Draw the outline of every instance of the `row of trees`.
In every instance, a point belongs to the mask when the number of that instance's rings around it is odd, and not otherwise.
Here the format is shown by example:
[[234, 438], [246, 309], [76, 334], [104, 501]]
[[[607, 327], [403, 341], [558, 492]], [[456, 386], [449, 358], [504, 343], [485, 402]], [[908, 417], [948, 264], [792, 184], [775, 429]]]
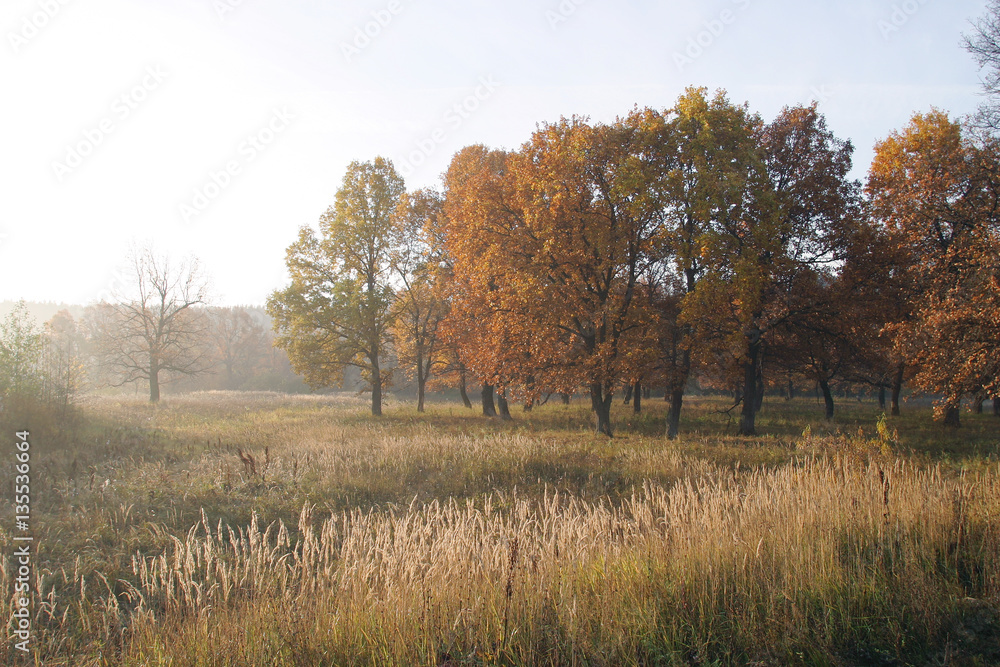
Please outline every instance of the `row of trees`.
[[40, 328], [22, 301], [0, 323], [0, 393], [11, 402], [52, 404], [65, 412], [74, 395], [87, 388], [136, 384], [148, 387], [151, 401], [159, 401], [161, 384], [176, 383], [187, 389], [291, 389], [301, 382], [292, 372], [287, 357], [274, 347], [269, 317], [259, 308], [211, 307], [205, 303], [207, 284], [194, 260], [175, 266], [149, 249], [136, 249], [130, 256], [127, 281], [114, 299], [87, 306], [78, 320], [62, 309]]
[[259, 309], [236, 307], [212, 307], [207, 304], [208, 282], [195, 259], [175, 265], [149, 248], [136, 248], [130, 254], [124, 283], [112, 299], [88, 306], [78, 329], [83, 347], [87, 352], [92, 378], [101, 385], [120, 386], [135, 383], [148, 387], [151, 401], [159, 401], [162, 383], [177, 383], [188, 389], [286, 389], [297, 383], [285, 355], [275, 353], [269, 318]]
[[357, 366], [372, 385], [372, 414], [380, 414], [386, 355], [391, 348], [417, 381], [420, 407], [426, 382], [437, 374], [462, 387], [470, 375], [483, 385], [484, 410], [506, 412], [508, 398], [531, 403], [549, 393], [589, 392], [598, 431], [611, 435], [610, 409], [613, 392], [623, 386], [665, 386], [670, 404], [667, 433], [676, 436], [685, 392], [691, 380], [732, 391], [741, 404], [740, 433], [753, 434], [765, 387], [804, 377], [820, 386], [832, 417], [831, 383], [839, 380], [892, 390], [895, 410], [904, 378], [941, 398], [942, 417], [956, 425], [961, 398], [1000, 394], [996, 361], [1000, 306], [997, 291], [999, 162], [995, 140], [971, 133], [939, 111], [914, 117], [910, 125], [879, 144], [866, 188], [850, 178], [852, 145], [832, 134], [815, 105], [787, 108], [770, 123], [719, 93], [691, 87], [668, 110], [638, 109], [609, 125], [573, 118], [541, 126], [517, 152], [471, 146], [457, 152], [443, 178], [443, 190], [405, 191], [404, 182], [387, 159], [352, 164], [317, 231], [305, 226], [286, 256], [292, 282], [268, 300], [280, 344], [312, 386], [335, 385], [349, 366]]

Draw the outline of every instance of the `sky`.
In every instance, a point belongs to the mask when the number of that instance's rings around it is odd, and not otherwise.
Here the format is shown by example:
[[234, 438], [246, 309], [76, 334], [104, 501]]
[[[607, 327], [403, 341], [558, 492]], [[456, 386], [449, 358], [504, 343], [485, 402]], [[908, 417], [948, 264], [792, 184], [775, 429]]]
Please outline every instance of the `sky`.
[[333, 199], [349, 163], [384, 156], [404, 175], [408, 190], [437, 185], [454, 152], [472, 143], [516, 150], [539, 124], [575, 115], [606, 123], [637, 106], [668, 109], [688, 85], [727, 90], [729, 98], [772, 120], [784, 106], [817, 102], [833, 133], [856, 146], [853, 177], [864, 180], [876, 141], [905, 125], [913, 114], [937, 107], [957, 117], [973, 112], [980, 102], [980, 74], [960, 38], [985, 11], [986, 0], [710, 0], [362, 0], [4, 0], [0, 9], [0, 79], [6, 99], [0, 116], [0, 299], [88, 304], [107, 297], [126, 282], [123, 261], [130, 245], [150, 245], [173, 260], [196, 256], [209, 279], [215, 305], [258, 305], [287, 282], [285, 251], [303, 225], [315, 225]]

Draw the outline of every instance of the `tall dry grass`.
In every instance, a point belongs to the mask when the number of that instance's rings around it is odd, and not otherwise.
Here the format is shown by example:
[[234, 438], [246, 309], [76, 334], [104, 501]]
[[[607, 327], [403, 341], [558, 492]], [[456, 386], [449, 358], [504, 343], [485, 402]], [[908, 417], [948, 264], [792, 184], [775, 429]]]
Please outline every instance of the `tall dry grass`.
[[[966, 472], [889, 452], [898, 442], [882, 422], [875, 437], [809, 436], [790, 444], [690, 438], [679, 447], [645, 436], [604, 439], [521, 426], [502, 430], [478, 420], [452, 420], [444, 408], [427, 420], [397, 415], [376, 423], [364, 417], [361, 402], [252, 396], [250, 402], [229, 396], [186, 398], [164, 406], [96, 404], [92, 415], [115, 415], [116, 431], [81, 434], [79, 448], [39, 455], [46, 508], [39, 527], [43, 551], [33, 580], [36, 652], [29, 665], [279, 665], [1000, 664], [1000, 468], [992, 457], [974, 460]], [[760, 461], [762, 449], [785, 458], [773, 465], [729, 465], [729, 459]], [[77, 481], [65, 472], [78, 458], [97, 470]], [[0, 587], [11, 592], [13, 573], [6, 559], [0, 559]], [[8, 642], [0, 651], [0, 663], [17, 659]], [[0, 614], [9, 616], [12, 600], [3, 596]], [[252, 471], [235, 452], [255, 458]], [[11, 545], [0, 524], [0, 545]]]
[[[833, 655], [847, 659], [910, 658], [940, 643], [957, 615], [1000, 593], [1000, 492], [997, 469], [945, 480], [937, 469], [918, 470], [901, 461], [885, 467], [841, 458], [737, 475], [719, 469], [669, 488], [647, 483], [618, 509], [552, 493], [537, 502], [502, 493], [476, 502], [437, 501], [394, 511], [344, 511], [320, 518], [313, 507], [304, 507], [294, 537], [282, 523], [231, 528], [204, 520], [160, 557], [134, 559], [135, 587], [126, 594], [131, 629], [125, 664], [401, 664], [581, 664], [724, 663], [808, 664]], [[868, 655], [851, 654], [860, 645]]]

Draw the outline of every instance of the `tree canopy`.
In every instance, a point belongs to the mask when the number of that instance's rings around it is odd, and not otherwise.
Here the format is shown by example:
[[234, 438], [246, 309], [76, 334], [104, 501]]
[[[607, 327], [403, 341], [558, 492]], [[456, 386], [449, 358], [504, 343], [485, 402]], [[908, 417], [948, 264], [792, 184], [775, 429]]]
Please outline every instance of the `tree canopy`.
[[313, 388], [342, 385], [345, 367], [358, 367], [372, 390], [372, 414], [381, 415], [383, 388], [389, 384], [391, 376], [383, 372], [382, 363], [389, 342], [394, 290], [390, 281], [394, 213], [404, 192], [403, 180], [389, 161], [378, 157], [372, 162], [354, 162], [349, 166], [332, 205], [319, 220], [319, 234], [309, 226], [301, 228], [298, 240], [288, 248], [285, 259], [292, 281], [287, 287], [272, 294], [268, 301], [268, 312], [272, 316], [277, 335], [276, 344], [286, 350], [294, 367]]
[[575, 116], [540, 125], [516, 151], [473, 145], [456, 152], [442, 180], [444, 188], [410, 192], [387, 160], [350, 164], [336, 199], [315, 230], [305, 226], [286, 255], [292, 282], [268, 301], [280, 344], [313, 387], [338, 385], [349, 365], [359, 368], [372, 387], [372, 413], [379, 414], [389, 358], [417, 382], [418, 410], [429, 382], [460, 387], [465, 404], [468, 380], [482, 384], [484, 414], [508, 417], [507, 400], [524, 399], [527, 408], [547, 394], [589, 393], [597, 432], [612, 435], [610, 408], [614, 392], [628, 386], [638, 412], [643, 387], [661, 386], [670, 404], [665, 432], [677, 436], [685, 391], [693, 384], [731, 392], [740, 411], [739, 433], [753, 436], [765, 391], [779, 389], [791, 397], [795, 382], [811, 384], [823, 395], [827, 419], [836, 416], [833, 389], [836, 385], [891, 390], [895, 412], [904, 378], [920, 390], [944, 397], [941, 416], [954, 422], [963, 396], [994, 397], [999, 391], [995, 343], [998, 332], [998, 143], [937, 112], [916, 115], [908, 127], [879, 143], [866, 187], [851, 178], [853, 145], [832, 133], [816, 103], [784, 108], [770, 123], [718, 92], [689, 87], [668, 110], [639, 109], [606, 124]]

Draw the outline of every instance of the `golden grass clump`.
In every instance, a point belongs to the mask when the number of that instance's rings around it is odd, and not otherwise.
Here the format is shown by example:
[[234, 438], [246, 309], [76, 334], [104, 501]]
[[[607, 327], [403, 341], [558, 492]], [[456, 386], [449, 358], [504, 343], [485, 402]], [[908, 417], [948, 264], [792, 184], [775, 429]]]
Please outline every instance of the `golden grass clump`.
[[[659, 652], [675, 661], [810, 662], [807, 656], [848, 653], [857, 641], [874, 639], [890, 653], [908, 641], [929, 642], [946, 629], [941, 611], [955, 598], [1000, 593], [1000, 547], [995, 539], [1000, 499], [996, 470], [946, 480], [937, 469], [920, 470], [900, 461], [886, 468], [841, 457], [737, 474], [719, 469], [668, 488], [648, 482], [617, 508], [550, 492], [537, 501], [501, 493], [475, 501], [438, 501], [387, 511], [340, 511], [318, 520], [314, 506], [303, 507], [294, 539], [281, 521], [262, 527], [257, 519], [237, 530], [202, 521], [160, 557], [134, 559], [138, 647], [153, 643], [181, 664], [218, 664], [196, 659], [199, 644], [247, 632], [248, 616], [264, 626], [262, 633], [244, 635], [250, 653], [292, 666], [300, 655], [324, 655], [330, 664], [435, 664], [501, 660], [515, 664], [646, 664]], [[164, 619], [182, 629], [168, 644], [158, 641]]]

